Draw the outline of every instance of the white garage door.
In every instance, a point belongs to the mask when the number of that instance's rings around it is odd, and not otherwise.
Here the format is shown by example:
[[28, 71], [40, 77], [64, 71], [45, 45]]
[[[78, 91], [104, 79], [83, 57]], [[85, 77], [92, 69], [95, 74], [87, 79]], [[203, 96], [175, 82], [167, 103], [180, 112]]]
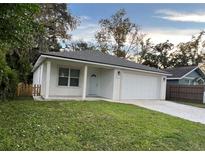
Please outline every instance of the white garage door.
[[124, 73], [122, 74], [121, 83], [121, 99], [160, 99], [160, 87], [161, 89], [160, 81], [160, 77], [154, 76], [142, 75], [136, 74]]

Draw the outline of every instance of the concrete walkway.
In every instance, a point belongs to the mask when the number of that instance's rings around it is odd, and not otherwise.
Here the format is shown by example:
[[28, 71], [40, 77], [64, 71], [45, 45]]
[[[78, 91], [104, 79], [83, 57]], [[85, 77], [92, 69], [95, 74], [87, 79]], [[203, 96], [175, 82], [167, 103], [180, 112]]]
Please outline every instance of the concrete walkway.
[[201, 122], [199, 123], [205, 124], [205, 110], [204, 108], [200, 108], [186, 105], [180, 104], [173, 102], [169, 101], [151, 100], [124, 100], [120, 102], [123, 103], [125, 103], [132, 104], [149, 109], [157, 111], [181, 118], [195, 122]]

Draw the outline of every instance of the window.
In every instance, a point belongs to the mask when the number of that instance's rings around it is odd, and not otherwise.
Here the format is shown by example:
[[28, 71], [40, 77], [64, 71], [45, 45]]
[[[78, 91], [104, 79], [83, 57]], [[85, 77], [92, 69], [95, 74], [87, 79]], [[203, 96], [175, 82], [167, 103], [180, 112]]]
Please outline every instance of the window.
[[79, 86], [80, 70], [75, 69], [63, 68], [59, 68], [59, 76], [58, 85], [61, 86], [75, 86], [75, 87]]
[[79, 80], [80, 74], [80, 70], [72, 69], [71, 68], [70, 75], [70, 86], [79, 86]]
[[69, 71], [69, 69], [65, 68], [59, 68], [59, 76], [58, 85], [63, 86], [68, 86]]

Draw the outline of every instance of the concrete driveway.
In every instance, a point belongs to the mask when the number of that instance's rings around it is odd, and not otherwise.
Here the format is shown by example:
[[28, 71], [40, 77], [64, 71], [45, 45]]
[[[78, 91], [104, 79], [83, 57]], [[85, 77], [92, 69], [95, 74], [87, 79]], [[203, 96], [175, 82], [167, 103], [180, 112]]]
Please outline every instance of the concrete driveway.
[[204, 108], [200, 108], [186, 105], [180, 104], [170, 101], [152, 100], [124, 100], [120, 102], [122, 103], [126, 103], [135, 105], [149, 109], [157, 111], [174, 116], [178, 117], [195, 122], [199, 122], [203, 124], [205, 124], [205, 110]]

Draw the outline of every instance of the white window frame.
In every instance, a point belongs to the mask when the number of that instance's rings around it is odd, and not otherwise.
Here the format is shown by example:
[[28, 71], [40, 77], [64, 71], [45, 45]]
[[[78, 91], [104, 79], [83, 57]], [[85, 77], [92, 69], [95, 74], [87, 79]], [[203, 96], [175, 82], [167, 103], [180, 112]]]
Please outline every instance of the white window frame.
[[[58, 66], [58, 73], [57, 71], [58, 76], [57, 78], [58, 78], [57, 82], [57, 86], [60, 87], [69, 87], [76, 88], [80, 87], [80, 79], [81, 69], [79, 68], [70, 67], [64, 66]], [[59, 69], [62, 68], [69, 69], [68, 81], [68, 85], [63, 86], [65, 85], [59, 85], [59, 76], [60, 78], [59, 73]], [[70, 86], [70, 78], [74, 78], [79, 79], [79, 81], [78, 86]], [[73, 77], [69, 76], [71, 75], [71, 69], [74, 70], [79, 70], [80, 72], [79, 73], [79, 77]]]
[[[59, 66], [58, 69], [57, 76], [58, 74], [58, 79], [57, 86], [62, 87], [68, 87], [69, 85], [69, 78], [70, 72], [70, 68], [63, 66]], [[59, 78], [62, 77], [66, 77], [64, 76], [59, 76], [59, 72], [60, 68], [69, 69], [68, 81], [68, 85], [59, 85]]]
[[[80, 69], [74, 68], [69, 68], [69, 78], [68, 83], [69, 81], [69, 87], [79, 87], [80, 83]], [[70, 86], [70, 79], [73, 78], [74, 78], [79, 80], [78, 85], [79, 86]], [[74, 70], [79, 70], [79, 77], [71, 77], [71, 69]]]

